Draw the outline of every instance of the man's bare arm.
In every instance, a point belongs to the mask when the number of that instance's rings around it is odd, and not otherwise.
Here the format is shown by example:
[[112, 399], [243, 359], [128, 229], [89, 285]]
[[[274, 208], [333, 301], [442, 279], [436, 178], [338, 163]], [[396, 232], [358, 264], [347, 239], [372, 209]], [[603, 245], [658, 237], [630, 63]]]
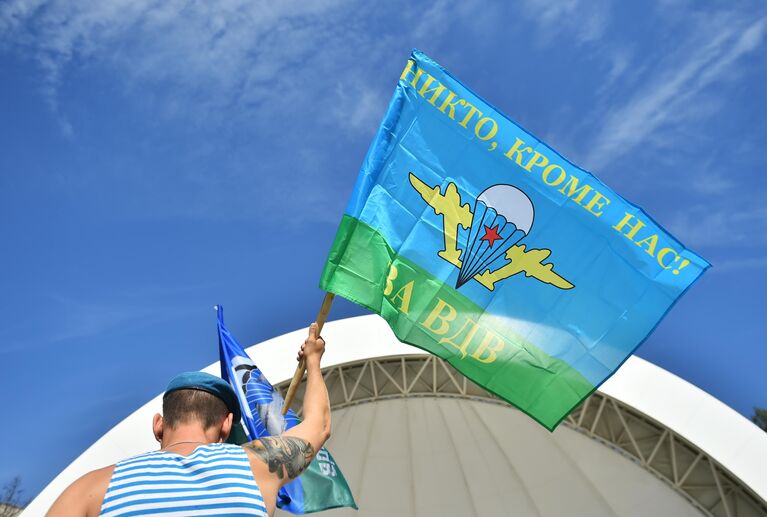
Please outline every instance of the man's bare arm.
[[282, 482], [287, 482], [299, 476], [308, 466], [315, 454], [313, 447], [309, 442], [297, 437], [281, 435], [281, 436], [265, 437], [243, 446], [254, 453], [268, 466], [269, 472], [275, 474]]
[[293, 436], [301, 438], [309, 442], [314, 449], [315, 453], [320, 450], [330, 436], [331, 426], [330, 404], [327, 389], [322, 375], [320, 362], [325, 346], [324, 340], [317, 336], [317, 324], [312, 324], [309, 331], [309, 335], [299, 354], [299, 360], [303, 355], [305, 359], [307, 372], [306, 387], [303, 404], [303, 421], [298, 425], [286, 431], [283, 436]]
[[307, 374], [306, 387], [303, 405], [303, 421], [280, 436], [266, 437], [243, 445], [247, 451], [253, 453], [258, 460], [267, 466], [275, 483], [279, 486], [286, 484], [299, 475], [308, 467], [315, 455], [322, 447], [330, 435], [330, 408], [328, 394], [321, 371], [320, 362], [324, 349], [325, 343], [317, 334], [317, 324], [312, 324], [309, 331], [309, 336], [299, 352], [299, 360], [303, 357], [306, 362]]

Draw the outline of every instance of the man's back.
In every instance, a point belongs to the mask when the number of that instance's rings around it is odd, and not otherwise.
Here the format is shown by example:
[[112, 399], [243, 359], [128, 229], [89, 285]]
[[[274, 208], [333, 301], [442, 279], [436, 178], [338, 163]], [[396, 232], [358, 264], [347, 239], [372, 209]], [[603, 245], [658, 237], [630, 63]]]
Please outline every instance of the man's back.
[[157, 510], [162, 509], [163, 515], [205, 515], [220, 514], [250, 516], [266, 516], [267, 512], [261, 492], [254, 479], [248, 455], [242, 447], [228, 444], [208, 444], [197, 448], [187, 456], [165, 451], [155, 451], [119, 462], [115, 467], [101, 507], [101, 516], [114, 517], [139, 514], [150, 509]]
[[[325, 343], [317, 334], [317, 324], [312, 324], [307, 338], [299, 351], [298, 359], [305, 358], [307, 374], [303, 408], [304, 421], [280, 435], [263, 437], [239, 446], [223, 444], [231, 432], [233, 422], [240, 421], [241, 413], [237, 396], [230, 385], [221, 379], [202, 372], [188, 372], [174, 377], [163, 396], [163, 414], [153, 416], [152, 430], [161, 447], [158, 451], [125, 460], [115, 465], [89, 472], [70, 485], [54, 503], [47, 515], [51, 517], [93, 517], [161, 513], [165, 516], [178, 515], [270, 515], [274, 512], [278, 490], [303, 472], [330, 435], [330, 405], [320, 366]], [[193, 509], [195, 505], [209, 505], [204, 509]], [[180, 505], [178, 511], [171, 505]]]

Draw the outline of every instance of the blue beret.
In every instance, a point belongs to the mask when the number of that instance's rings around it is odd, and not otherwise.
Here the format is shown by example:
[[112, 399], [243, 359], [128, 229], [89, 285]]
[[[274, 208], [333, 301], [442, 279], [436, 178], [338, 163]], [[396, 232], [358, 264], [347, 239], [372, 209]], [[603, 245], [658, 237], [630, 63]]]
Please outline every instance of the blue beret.
[[173, 378], [168, 385], [165, 391], [165, 395], [174, 391], [185, 389], [193, 389], [207, 392], [215, 396], [224, 402], [226, 406], [233, 415], [235, 422], [239, 422], [241, 418], [241, 412], [238, 399], [234, 391], [228, 383], [220, 378], [210, 374], [198, 371], [182, 373]]

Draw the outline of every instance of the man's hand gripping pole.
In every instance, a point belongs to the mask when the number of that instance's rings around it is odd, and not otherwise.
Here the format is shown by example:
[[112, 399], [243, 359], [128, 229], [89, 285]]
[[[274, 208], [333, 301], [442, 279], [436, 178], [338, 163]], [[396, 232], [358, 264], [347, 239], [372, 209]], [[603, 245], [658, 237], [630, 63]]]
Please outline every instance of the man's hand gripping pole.
[[[304, 358], [302, 356], [296, 369], [286, 394], [283, 407], [281, 413], [285, 415], [293, 401], [298, 387], [303, 377], [306, 367]], [[317, 329], [317, 335], [319, 336], [326, 320], [334, 298], [334, 294], [330, 293], [326, 293], [320, 310], [316, 319]]]

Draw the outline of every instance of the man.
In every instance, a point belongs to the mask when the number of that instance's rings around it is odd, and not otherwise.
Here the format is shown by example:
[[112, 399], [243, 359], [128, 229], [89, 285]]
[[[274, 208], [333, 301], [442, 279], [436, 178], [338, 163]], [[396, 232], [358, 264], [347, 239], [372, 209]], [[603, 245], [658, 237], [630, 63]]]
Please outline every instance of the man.
[[307, 338], [299, 351], [298, 359], [305, 358], [307, 371], [306, 391], [303, 407], [303, 422], [279, 436], [266, 437], [240, 446], [225, 443], [234, 422], [240, 419], [240, 410], [235, 393], [227, 383], [217, 377], [199, 372], [181, 374], [172, 380], [163, 398], [163, 415], [155, 414], [153, 421], [153, 433], [161, 445], [159, 451], [150, 452], [86, 474], [67, 488], [49, 509], [49, 517], [83, 517], [160, 514], [164, 516], [226, 515], [273, 515], [278, 489], [303, 472], [330, 435], [330, 411], [328, 395], [320, 369], [320, 362], [325, 346], [324, 340], [317, 336], [317, 325], [312, 323]]

